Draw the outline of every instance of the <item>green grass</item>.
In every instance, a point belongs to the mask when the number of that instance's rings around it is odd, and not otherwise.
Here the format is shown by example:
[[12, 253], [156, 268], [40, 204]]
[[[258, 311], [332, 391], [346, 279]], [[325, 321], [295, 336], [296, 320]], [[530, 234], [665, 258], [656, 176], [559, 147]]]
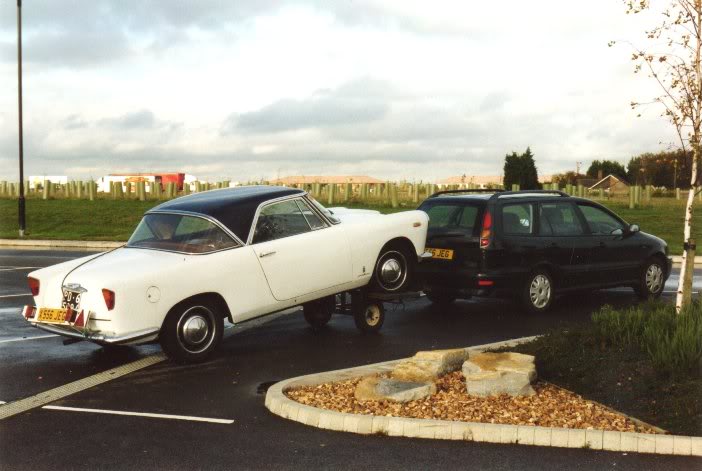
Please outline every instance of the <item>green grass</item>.
[[[62, 199], [44, 200], [31, 197], [27, 201], [27, 224], [28, 238], [40, 239], [109, 240], [126, 241], [144, 212], [159, 203], [158, 201], [114, 200], [101, 198], [94, 201]], [[620, 200], [608, 200], [602, 202], [630, 223], [637, 223], [643, 231], [659, 236], [668, 242], [671, 254], [682, 254], [682, 238], [684, 207], [684, 201], [670, 198], [654, 198], [651, 203], [632, 210], [628, 208], [628, 201]], [[17, 201], [10, 199], [0, 199], [0, 238], [16, 238], [18, 234], [17, 211]], [[413, 202], [402, 202], [398, 208], [393, 208], [385, 203], [375, 202], [352, 202], [347, 204], [339, 203], [334, 205], [355, 208], [369, 208], [388, 213], [416, 208]], [[694, 234], [697, 240], [702, 240], [702, 208], [696, 208], [694, 224]]]

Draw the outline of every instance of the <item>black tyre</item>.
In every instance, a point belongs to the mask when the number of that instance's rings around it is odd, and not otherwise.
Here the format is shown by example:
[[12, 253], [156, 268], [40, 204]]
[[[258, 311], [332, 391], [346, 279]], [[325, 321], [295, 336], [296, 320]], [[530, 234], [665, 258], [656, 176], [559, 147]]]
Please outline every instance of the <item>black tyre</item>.
[[553, 281], [550, 275], [547, 271], [541, 269], [537, 269], [530, 274], [526, 280], [520, 296], [520, 302], [522, 306], [527, 312], [534, 313], [539, 313], [546, 312], [552, 305], [555, 293]]
[[162, 327], [160, 335], [160, 341], [163, 351], [173, 360], [180, 363], [196, 363], [204, 361], [216, 347], [222, 338], [223, 330], [223, 317], [211, 303], [198, 301], [188, 303], [184, 303], [173, 308], [166, 318]]
[[400, 292], [408, 288], [411, 282], [411, 278], [414, 266], [414, 260], [408, 250], [400, 244], [387, 244], [381, 251], [376, 263], [373, 274], [372, 286], [382, 292], [389, 293], [393, 293]]
[[335, 296], [329, 296], [303, 305], [303, 312], [305, 320], [316, 330], [324, 327], [330, 320], [335, 308]]
[[446, 306], [453, 303], [457, 299], [456, 295], [449, 292], [439, 292], [425, 291], [426, 297], [434, 304], [442, 306]]
[[382, 302], [375, 303], [369, 303], [355, 310], [354, 315], [354, 321], [357, 328], [363, 332], [368, 332], [373, 333], [379, 331], [383, 325], [385, 316], [384, 307]]
[[641, 268], [638, 285], [634, 286], [634, 290], [639, 298], [644, 299], [656, 299], [662, 294], [665, 284], [665, 265], [657, 258], [651, 258]]

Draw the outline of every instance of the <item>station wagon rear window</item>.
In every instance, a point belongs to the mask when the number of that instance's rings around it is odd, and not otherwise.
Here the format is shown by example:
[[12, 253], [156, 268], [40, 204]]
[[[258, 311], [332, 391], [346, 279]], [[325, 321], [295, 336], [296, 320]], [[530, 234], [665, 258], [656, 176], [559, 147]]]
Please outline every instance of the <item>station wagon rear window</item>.
[[458, 204], [444, 203], [427, 206], [421, 208], [429, 215], [429, 230], [434, 234], [438, 234], [448, 232], [459, 232], [471, 235], [477, 230], [479, 212], [480, 208], [476, 206], [467, 204]]
[[199, 254], [221, 250], [238, 246], [237, 242], [211, 221], [201, 217], [177, 214], [154, 213], [145, 215], [127, 243], [127, 247], [156, 249], [161, 250]]

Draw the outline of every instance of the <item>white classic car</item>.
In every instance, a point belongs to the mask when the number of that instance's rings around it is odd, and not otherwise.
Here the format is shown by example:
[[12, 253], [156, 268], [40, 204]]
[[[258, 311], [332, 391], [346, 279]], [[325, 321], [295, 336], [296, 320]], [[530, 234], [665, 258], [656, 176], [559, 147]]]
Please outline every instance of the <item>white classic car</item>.
[[304, 305], [306, 318], [312, 325], [326, 323], [334, 307], [334, 295], [369, 285], [376, 291], [391, 293], [405, 290], [410, 282], [413, 267], [424, 255], [428, 216], [419, 210], [386, 215], [374, 211], [339, 208], [327, 210], [302, 190], [280, 187], [252, 186], [209, 191], [186, 196], [166, 202], [147, 212], [126, 245], [111, 251], [74, 260], [29, 273], [29, 283], [36, 306], [24, 306], [23, 316], [34, 326], [57, 334], [107, 345], [139, 344], [158, 340], [167, 354], [176, 361], [193, 362], [204, 360], [221, 339], [224, 319], [236, 323], [298, 305]]

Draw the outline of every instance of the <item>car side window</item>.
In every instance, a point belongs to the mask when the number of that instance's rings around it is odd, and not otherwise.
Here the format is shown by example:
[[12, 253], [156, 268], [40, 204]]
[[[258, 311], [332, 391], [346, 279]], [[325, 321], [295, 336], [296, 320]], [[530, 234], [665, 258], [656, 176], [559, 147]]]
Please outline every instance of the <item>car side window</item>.
[[539, 222], [540, 235], [569, 236], [583, 235], [584, 231], [573, 206], [568, 203], [541, 203], [539, 213], [540, 224]]
[[257, 221], [252, 243], [257, 243], [269, 241], [291, 236], [311, 231], [311, 228], [300, 209], [295, 200], [288, 200], [268, 205], [263, 208], [260, 213]]
[[301, 210], [303, 215], [313, 231], [319, 229], [326, 227], [326, 225], [320, 216], [312, 210], [308, 204], [303, 200], [297, 200], [297, 203]]
[[502, 226], [504, 234], [523, 235], [527, 235], [532, 234], [533, 219], [533, 208], [531, 204], [527, 203], [523, 203], [519, 204], [507, 204], [502, 207]]
[[593, 206], [582, 204], [578, 204], [579, 207], [593, 235], [610, 235], [614, 231], [619, 230], [624, 231], [624, 225], [614, 217], [601, 209]]

